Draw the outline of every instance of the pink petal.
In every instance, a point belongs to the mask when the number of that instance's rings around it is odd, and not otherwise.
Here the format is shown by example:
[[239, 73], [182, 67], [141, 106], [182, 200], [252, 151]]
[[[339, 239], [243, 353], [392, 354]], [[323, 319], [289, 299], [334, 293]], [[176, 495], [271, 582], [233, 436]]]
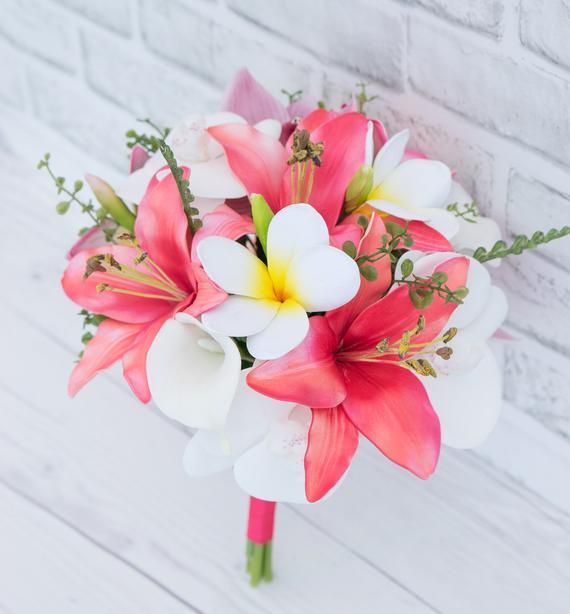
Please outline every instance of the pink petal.
[[103, 254], [111, 254], [120, 263], [126, 264], [144, 273], [148, 273], [144, 263], [135, 266], [134, 262], [139, 253], [135, 248], [124, 246], [110, 245], [105, 248], [95, 248], [79, 252], [69, 263], [62, 278], [62, 285], [65, 292], [70, 299], [79, 305], [95, 313], [100, 314], [119, 321], [133, 324], [149, 322], [169, 312], [176, 305], [174, 301], [150, 298], [108, 291], [98, 292], [97, 288], [98, 284], [107, 284], [113, 287], [119, 287], [137, 293], [165, 294], [156, 289], [140, 283], [118, 278], [107, 273], [95, 272], [85, 279], [84, 275], [88, 259], [94, 255]]
[[[174, 280], [179, 288], [188, 291], [192, 289], [191, 266], [188, 230], [188, 223], [180, 195], [173, 176], [169, 171], [161, 180], [157, 178], [161, 171], [151, 180], [144, 196], [139, 205], [135, 225], [135, 235], [144, 251]], [[188, 178], [189, 170], [186, 168], [184, 178]]]
[[373, 133], [374, 153], [376, 154], [381, 148], [388, 140], [388, 135], [386, 130], [382, 122], [375, 119], [370, 119], [373, 123]]
[[313, 111], [304, 117], [298, 125], [299, 130], [304, 129], [312, 132], [322, 125], [339, 116], [339, 112], [326, 110], [326, 109], [317, 108]]
[[[368, 281], [362, 277], [360, 288], [356, 296], [347, 304], [326, 314], [327, 320], [339, 338], [343, 337], [350, 325], [361, 312], [368, 306], [381, 298], [387, 291], [392, 281], [392, 275], [390, 259], [386, 257], [368, 265], [375, 267], [378, 277], [372, 281]], [[382, 236], [387, 233], [382, 219], [377, 215], [372, 215], [365, 235], [357, 245], [358, 255], [373, 254], [382, 244]]]
[[200, 265], [193, 263], [193, 268], [196, 287], [196, 295], [188, 308], [184, 309], [184, 312], [189, 314], [196, 318], [205, 312], [219, 305], [225, 301], [227, 297], [227, 293], [222, 290], [209, 278], [204, 270]]
[[452, 244], [439, 232], [424, 222], [416, 220], [404, 220], [395, 216], [387, 216], [383, 218], [385, 222], [391, 221], [396, 223], [403, 227], [407, 224], [408, 234], [412, 237], [413, 241], [411, 249], [426, 252], [454, 251]]
[[142, 168], [146, 163], [150, 157], [148, 153], [143, 147], [139, 145], [135, 145], [131, 150], [130, 160], [129, 165], [129, 173], [133, 173], [133, 172]]
[[99, 372], [108, 368], [123, 356], [132, 346], [139, 333], [145, 329], [145, 325], [120, 323], [113, 320], [104, 320], [99, 326], [95, 335], [87, 345], [79, 362], [72, 371], [68, 385], [68, 394], [72, 397]]
[[301, 98], [287, 106], [288, 117], [291, 119], [299, 118], [303, 118], [311, 113], [315, 108], [315, 104], [304, 98]]
[[358, 245], [362, 237], [363, 231], [361, 226], [346, 220], [335, 226], [330, 232], [330, 244], [341, 250], [345, 242], [348, 241], [352, 242], [354, 245]]
[[406, 161], [412, 159], [428, 159], [427, 155], [417, 150], [407, 148], [405, 151], [404, 157], [403, 157], [402, 161]]
[[93, 227], [78, 239], [73, 245], [66, 256], [67, 259], [71, 259], [78, 253], [83, 250], [108, 245], [109, 243], [106, 238], [104, 230], [112, 228], [116, 225], [110, 220], [104, 220], [101, 224]]
[[257, 81], [253, 77], [247, 69], [243, 68], [236, 73], [225, 94], [221, 110], [235, 113], [246, 119], [250, 124], [254, 124], [264, 119], [271, 118], [276, 119], [283, 123], [289, 120], [289, 114], [286, 108]]
[[156, 335], [169, 315], [165, 318], [158, 319], [142, 329], [136, 337], [132, 346], [123, 356], [123, 374], [131, 389], [141, 402], [147, 403], [151, 400], [151, 395], [147, 379], [146, 362], [147, 354]]
[[207, 214], [203, 218], [203, 226], [198, 231], [193, 238], [192, 244], [191, 257], [193, 262], [198, 262], [197, 247], [201, 240], [209, 236], [220, 236], [228, 238], [235, 241], [245, 235], [255, 233], [255, 227], [251, 218], [241, 215], [227, 205], [223, 204], [218, 206], [215, 210]]
[[250, 126], [234, 124], [226, 124], [208, 128], [208, 132], [221, 144], [225, 151], [231, 169], [245, 187], [249, 193], [258, 193], [263, 195], [274, 211], [279, 210], [279, 194], [281, 181], [286, 164], [287, 156], [285, 149], [280, 142]]
[[[313, 187], [309, 200], [310, 204], [323, 216], [330, 230], [336, 225], [343, 205], [346, 190], [351, 178], [364, 162], [365, 150], [365, 143], [368, 121], [364, 116], [358, 113], [346, 113], [322, 124], [311, 133], [311, 139], [316, 142], [320, 141], [324, 142], [324, 152], [322, 156], [322, 163], [321, 167], [315, 167]], [[282, 204], [288, 204], [292, 202], [289, 172], [286, 172], [283, 184], [283, 189], [281, 199]]]
[[311, 407], [332, 407], [337, 405], [346, 397], [346, 389], [343, 375], [335, 363], [334, 356], [338, 343], [335, 335], [324, 318], [320, 316], [310, 318], [309, 332], [302, 343], [283, 357], [265, 362], [255, 368], [248, 374], [247, 383], [253, 389], [269, 397], [281, 400], [294, 402]]
[[306, 480], [306, 494], [308, 501], [315, 502], [325, 496], [344, 474], [347, 470], [358, 446], [358, 432], [340, 407], [333, 408], [312, 409], [312, 419], [308, 435], [308, 443], [304, 461]]
[[[457, 305], [450, 302], [446, 304], [445, 299], [435, 295], [431, 306], [420, 310], [414, 307], [409, 297], [409, 291], [407, 286], [400, 286], [361, 312], [350, 325], [343, 341], [343, 351], [357, 352], [374, 348], [381, 341], [386, 338], [396, 341], [400, 339], [404, 331], [414, 329], [421, 314], [425, 319], [425, 327], [422, 332], [414, 337], [414, 343], [426, 343], [437, 337], [443, 329]], [[447, 284], [451, 289], [455, 289], [466, 284], [469, 261], [466, 257], [460, 256], [446, 261], [434, 269], [448, 274]]]
[[367, 363], [351, 363], [346, 366], [348, 394], [342, 406], [348, 417], [360, 432], [372, 442], [389, 459], [423, 479], [427, 479], [434, 471], [438, 460], [441, 444], [440, 423], [423, 386], [417, 377], [405, 368], [394, 365]]

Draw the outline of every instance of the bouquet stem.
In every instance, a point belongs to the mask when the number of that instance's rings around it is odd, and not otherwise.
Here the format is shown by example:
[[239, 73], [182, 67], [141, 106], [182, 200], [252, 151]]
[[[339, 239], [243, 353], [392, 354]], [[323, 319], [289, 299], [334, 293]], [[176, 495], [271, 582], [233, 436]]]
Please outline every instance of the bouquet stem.
[[276, 504], [277, 503], [258, 499], [250, 496], [247, 535], [247, 542], [246, 555], [247, 559], [246, 570], [250, 578], [251, 585], [256, 586], [263, 580], [270, 582], [273, 576], [272, 567], [272, 544]]

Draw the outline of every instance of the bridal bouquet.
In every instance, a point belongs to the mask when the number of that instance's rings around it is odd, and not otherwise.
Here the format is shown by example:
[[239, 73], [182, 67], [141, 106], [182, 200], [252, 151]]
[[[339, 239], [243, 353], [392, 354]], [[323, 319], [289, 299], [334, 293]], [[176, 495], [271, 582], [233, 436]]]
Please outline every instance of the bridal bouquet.
[[67, 296], [82, 308], [85, 347], [69, 381], [69, 394], [74, 395], [98, 373], [121, 359], [125, 380], [142, 403], [152, 402], [169, 417], [196, 430], [184, 452], [184, 469], [194, 477], [232, 468], [238, 485], [250, 496], [247, 568], [253, 584], [271, 577], [271, 547], [275, 502], [314, 503], [330, 495], [343, 482], [362, 436], [372, 442], [386, 458], [425, 480], [435, 471], [442, 443], [459, 448], [477, 447], [493, 429], [501, 407], [501, 374], [488, 343], [506, 318], [507, 302], [504, 293], [493, 283], [487, 267], [501, 259], [570, 233], [568, 227], [502, 241], [497, 223], [483, 216], [447, 165], [408, 148], [408, 130], [389, 136], [379, 120], [365, 116], [365, 91], [338, 111], [307, 103], [294, 93], [287, 108], [271, 96], [244, 69], [228, 90], [222, 112], [189, 116], [171, 131], [145, 120], [154, 133], [127, 132], [131, 172], [115, 189], [96, 176], [85, 177], [97, 202], [82, 197], [82, 181], [70, 185], [53, 172], [48, 154], [38, 164], [51, 175], [63, 199], [56, 208], [62, 214], [74, 203], [91, 219], [71, 251], [61, 284]]

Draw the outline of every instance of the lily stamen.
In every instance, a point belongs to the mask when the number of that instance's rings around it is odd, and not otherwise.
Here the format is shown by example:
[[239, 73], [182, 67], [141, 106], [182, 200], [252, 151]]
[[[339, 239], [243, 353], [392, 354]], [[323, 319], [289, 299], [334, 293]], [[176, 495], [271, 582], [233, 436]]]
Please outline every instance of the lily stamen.
[[169, 301], [174, 302], [179, 302], [179, 299], [171, 296], [167, 296], [158, 294], [146, 293], [138, 292], [121, 288], [114, 287], [105, 283], [101, 283], [103, 284], [98, 284], [96, 288], [97, 292], [103, 292], [108, 291], [117, 293], [122, 294], [126, 294], [146, 298], [156, 299]]

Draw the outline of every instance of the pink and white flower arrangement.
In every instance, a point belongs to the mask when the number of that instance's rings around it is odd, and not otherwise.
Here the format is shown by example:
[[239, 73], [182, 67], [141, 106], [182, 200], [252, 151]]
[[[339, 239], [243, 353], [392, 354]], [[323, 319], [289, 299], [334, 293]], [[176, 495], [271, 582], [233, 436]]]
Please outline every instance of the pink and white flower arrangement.
[[251, 497], [248, 537], [248, 570], [253, 584], [271, 577], [271, 544], [275, 502], [314, 503], [330, 495], [342, 483], [363, 436], [392, 462], [426, 480], [436, 469], [442, 443], [457, 448], [477, 447], [493, 429], [501, 409], [501, 375], [489, 343], [507, 315], [507, 300], [484, 265], [570, 233], [570, 228], [516, 237], [510, 246], [501, 239], [497, 223], [482, 216], [446, 164], [408, 149], [408, 129], [389, 138], [381, 122], [348, 105], [337, 111], [296, 101], [285, 108], [244, 70], [235, 77], [221, 112], [189, 116], [179, 126], [150, 136], [129, 131], [130, 173], [116, 190], [97, 177], [86, 176], [98, 204], [80, 198], [82, 181], [70, 188], [51, 170], [49, 154], [40, 161], [66, 199], [56, 206], [62, 214], [75, 202], [93, 221], [70, 251], [61, 285], [69, 298], [82, 307], [86, 328], [85, 347], [69, 381], [69, 394], [74, 395], [98, 373], [121, 360], [126, 381], [143, 404], [152, 400], [168, 417], [196, 430], [183, 455], [187, 473], [198, 477], [232, 468], [237, 482]]

